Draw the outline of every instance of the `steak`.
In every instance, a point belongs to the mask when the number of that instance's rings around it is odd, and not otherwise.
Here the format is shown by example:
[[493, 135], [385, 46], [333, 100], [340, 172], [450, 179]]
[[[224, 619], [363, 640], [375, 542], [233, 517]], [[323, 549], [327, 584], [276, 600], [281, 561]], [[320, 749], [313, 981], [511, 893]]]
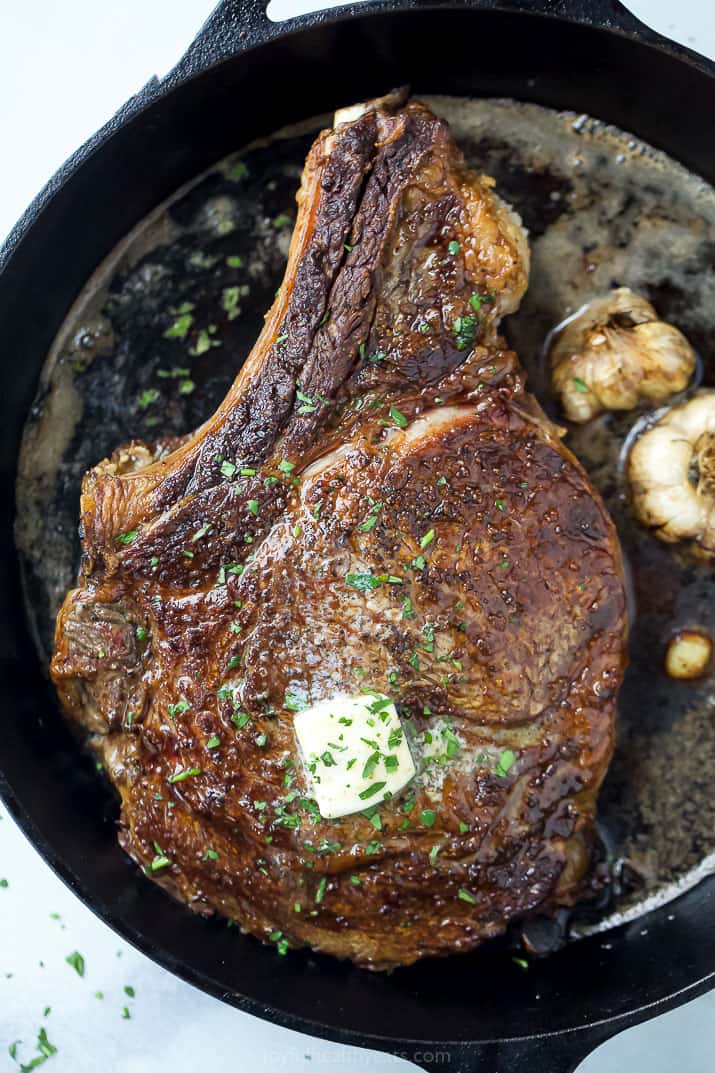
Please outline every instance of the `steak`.
[[[626, 635], [623, 573], [615, 529], [589, 479], [524, 385], [525, 372], [498, 332], [500, 317], [516, 309], [528, 281], [528, 247], [519, 219], [494, 193], [492, 180], [469, 172], [445, 122], [401, 92], [344, 112], [315, 142], [306, 161], [286, 274], [256, 345], [216, 414], [184, 440], [130, 443], [86, 474], [81, 497], [82, 566], [58, 616], [52, 674], [63, 708], [87, 729], [121, 798], [120, 843], [150, 876], [197, 912], [220, 912], [279, 948], [307, 946], [378, 970], [475, 947], [513, 922], [572, 904], [583, 894], [592, 854], [597, 793], [612, 753], [616, 694], [624, 671]], [[321, 818], [295, 741], [295, 709], [361, 690], [393, 699], [407, 732], [418, 773], [406, 789], [378, 806], [333, 820]]]

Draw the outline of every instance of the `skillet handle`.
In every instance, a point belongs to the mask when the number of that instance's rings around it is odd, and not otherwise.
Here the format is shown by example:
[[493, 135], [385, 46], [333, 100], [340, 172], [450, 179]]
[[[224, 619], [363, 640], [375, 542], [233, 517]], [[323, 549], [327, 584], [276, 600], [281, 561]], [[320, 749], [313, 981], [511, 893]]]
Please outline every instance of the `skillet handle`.
[[217, 5], [177, 64], [162, 81], [162, 88], [168, 89], [244, 51], [296, 30], [350, 15], [357, 17], [374, 13], [446, 8], [484, 10], [503, 10], [510, 13], [531, 13], [569, 21], [627, 35], [641, 41], [653, 44], [666, 44], [672, 51], [675, 46], [643, 23], [619, 0], [365, 0], [359, 3], [321, 10], [320, 0], [312, 0], [316, 6], [315, 11], [279, 22], [271, 21], [266, 14], [268, 0], [219, 0]]
[[415, 1044], [409, 1049], [396, 1051], [397, 1056], [410, 1060], [427, 1073], [574, 1073], [583, 1061], [602, 1043], [617, 1033], [611, 1026], [597, 1025], [581, 1031], [521, 1040], [478, 1044], [469, 1043]]
[[170, 88], [247, 49], [268, 41], [280, 32], [280, 24], [270, 22], [266, 13], [268, 0], [220, 0], [176, 65], [162, 81], [162, 87]]

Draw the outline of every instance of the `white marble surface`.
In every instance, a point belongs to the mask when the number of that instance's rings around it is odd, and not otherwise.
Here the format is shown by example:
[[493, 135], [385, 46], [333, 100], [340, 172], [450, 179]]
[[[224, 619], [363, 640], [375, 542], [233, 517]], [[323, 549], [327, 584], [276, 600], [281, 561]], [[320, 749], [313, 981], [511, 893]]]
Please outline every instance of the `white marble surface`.
[[[20, 1069], [7, 1049], [17, 1039], [17, 1060], [27, 1063], [36, 1055], [37, 1032], [43, 1024], [56, 1051], [47, 1064], [47, 1073], [144, 1073], [152, 1071], [232, 1073], [364, 1068], [376, 1073], [415, 1068], [400, 1059], [316, 1040], [237, 1012], [172, 977], [115, 936], [66, 889], [33, 850], [0, 806], [0, 1072]], [[31, 4], [0, 0], [0, 144], [4, 148], [0, 180], [0, 236], [5, 234], [31, 198], [62, 160], [153, 74], [168, 71], [212, 7], [212, 0], [122, 0], [121, 4], [89, 0], [36, 0]], [[711, 1073], [715, 1065], [715, 992], [628, 1032], [602, 1046], [582, 1064], [578, 1073]], [[715, 57], [715, 3], [711, 0], [635, 0], [630, 6], [651, 26]], [[274, 17], [320, 5], [317, 0], [273, 0]], [[77, 950], [86, 959], [83, 978], [64, 959]]]

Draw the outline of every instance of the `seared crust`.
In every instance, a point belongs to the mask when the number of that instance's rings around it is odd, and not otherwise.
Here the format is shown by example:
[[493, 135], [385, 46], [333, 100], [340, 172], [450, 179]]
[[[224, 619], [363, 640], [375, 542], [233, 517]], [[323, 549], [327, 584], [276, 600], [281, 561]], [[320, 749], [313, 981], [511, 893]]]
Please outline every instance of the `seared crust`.
[[[160, 881], [199, 912], [221, 911], [250, 931], [382, 968], [474, 947], [520, 917], [574, 901], [588, 867], [596, 796], [612, 751], [615, 698], [625, 663], [625, 604], [616, 531], [586, 476], [524, 388], [521, 366], [496, 333], [500, 314], [515, 307], [526, 285], [529, 258], [521, 226], [484, 180], [468, 173], [445, 125], [417, 103], [388, 102], [319, 137], [308, 158], [286, 278], [256, 346], [217, 414], [171, 453], [118, 455], [88, 473], [81, 497], [85, 558], [78, 588], [69, 593], [58, 618], [52, 674], [64, 707], [94, 733], [122, 802], [121, 844]], [[388, 693], [398, 703], [423, 769], [411, 787], [374, 814], [322, 821], [307, 794], [286, 693], [312, 701], [366, 687]], [[429, 755], [448, 720], [452, 744], [447, 755]], [[371, 574], [375, 586], [362, 592], [345, 580], [350, 574]]]

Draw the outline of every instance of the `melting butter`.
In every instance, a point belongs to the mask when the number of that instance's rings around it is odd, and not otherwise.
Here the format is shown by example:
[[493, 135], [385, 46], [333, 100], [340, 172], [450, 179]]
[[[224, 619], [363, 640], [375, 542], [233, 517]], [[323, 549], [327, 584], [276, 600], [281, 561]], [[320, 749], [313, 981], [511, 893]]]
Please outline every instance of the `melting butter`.
[[341, 694], [319, 702], [296, 714], [294, 723], [297, 740], [308, 779], [322, 818], [333, 819], [355, 813], [382, 802], [400, 792], [417, 773], [401, 721], [394, 704], [388, 697], [377, 693], [355, 695]]

